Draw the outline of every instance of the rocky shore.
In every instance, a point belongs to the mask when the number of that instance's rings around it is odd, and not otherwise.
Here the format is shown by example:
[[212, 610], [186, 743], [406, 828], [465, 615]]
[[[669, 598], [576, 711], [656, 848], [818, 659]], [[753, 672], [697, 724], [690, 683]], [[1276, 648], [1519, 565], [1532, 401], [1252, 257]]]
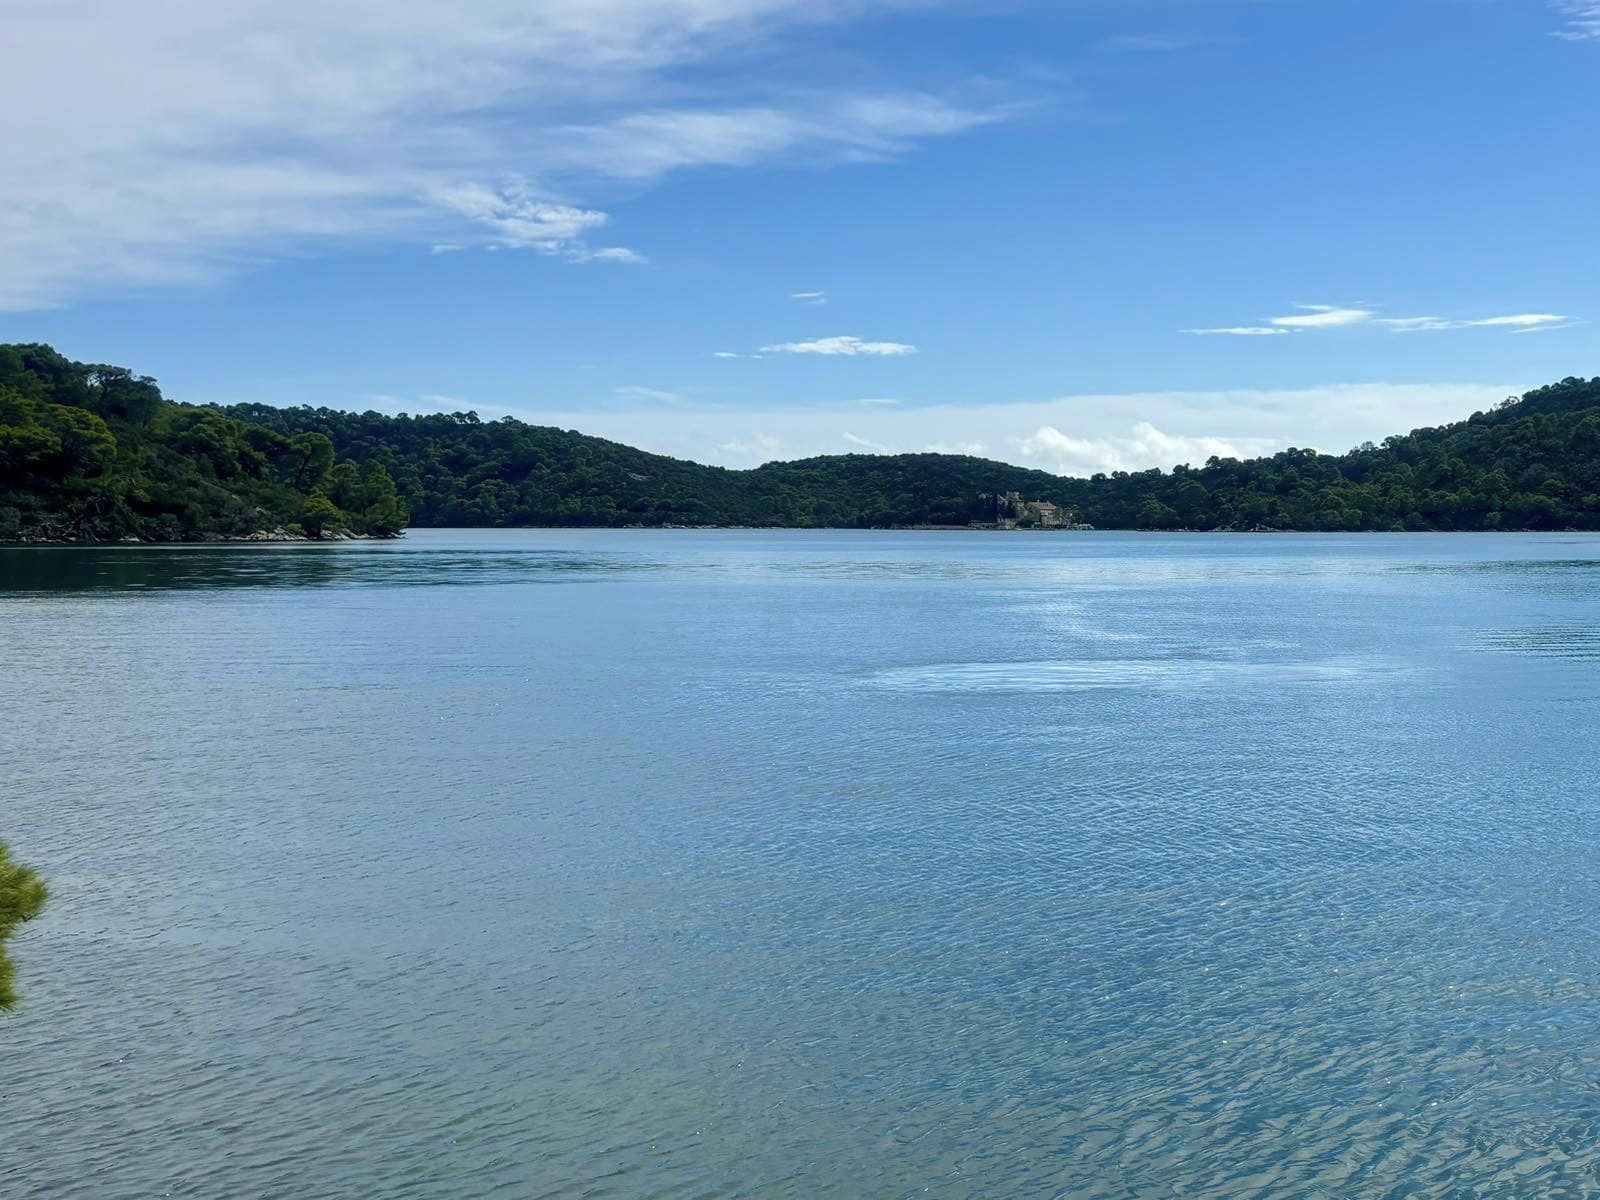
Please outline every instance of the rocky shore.
[[317, 537], [300, 530], [280, 527], [241, 535], [202, 534], [192, 538], [178, 539], [129, 535], [115, 539], [101, 539], [68, 531], [28, 531], [15, 538], [0, 542], [0, 546], [99, 546], [123, 544], [168, 545], [267, 543], [291, 543], [387, 540], [373, 535], [340, 530], [325, 530]]

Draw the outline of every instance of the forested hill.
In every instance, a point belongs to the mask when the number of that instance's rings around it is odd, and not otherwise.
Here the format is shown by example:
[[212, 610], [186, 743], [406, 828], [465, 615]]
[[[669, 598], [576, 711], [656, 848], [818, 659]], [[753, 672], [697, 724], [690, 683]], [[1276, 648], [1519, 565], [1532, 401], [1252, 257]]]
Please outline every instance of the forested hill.
[[286, 436], [311, 429], [329, 436], [341, 456], [386, 465], [410, 507], [413, 524], [420, 526], [555, 526], [704, 525], [824, 527], [877, 527], [971, 523], [985, 512], [979, 494], [1018, 490], [1032, 499], [1058, 493], [1069, 481], [1050, 474], [970, 457], [929, 454], [893, 456], [850, 455], [771, 464], [752, 470], [733, 470], [674, 459], [573, 432], [506, 419], [484, 423], [474, 413], [399, 417], [319, 409], [242, 405], [223, 410], [236, 419], [264, 425]]
[[472, 413], [409, 417], [244, 405], [225, 412], [290, 437], [311, 430], [328, 435], [341, 457], [387, 467], [418, 525], [758, 525], [868, 527], [967, 524], [993, 515], [981, 496], [1010, 491], [1063, 505], [1098, 528], [1364, 530], [1600, 529], [1600, 380], [1569, 379], [1453, 425], [1401, 434], [1337, 457], [1300, 449], [1254, 460], [1212, 459], [1202, 466], [1071, 479], [976, 458], [935, 454], [825, 457], [734, 471], [673, 460], [603, 440], [507, 419], [483, 423]]
[[338, 457], [328, 438], [311, 430], [283, 434], [227, 417], [218, 410], [166, 402], [153, 380], [120, 367], [72, 362], [44, 345], [0, 345], [0, 541], [198, 540], [274, 533], [291, 537], [322, 537], [344, 532], [391, 537], [406, 527], [406, 510], [381, 463], [356, 464]]
[[991, 519], [996, 492], [1055, 502], [1099, 528], [1373, 530], [1600, 529], [1600, 380], [1569, 379], [1456, 424], [1399, 435], [1337, 457], [1298, 449], [1255, 460], [1213, 459], [1201, 466], [1071, 479], [976, 458], [933, 454], [824, 457], [737, 471], [680, 461], [568, 431], [464, 414], [405, 416], [249, 405], [222, 408], [165, 401], [153, 381], [121, 368], [70, 362], [46, 346], [0, 346], [0, 540], [196, 540], [281, 530], [314, 535], [344, 530], [382, 535], [417, 526], [643, 526], [680, 525], [877, 527], [968, 524]]

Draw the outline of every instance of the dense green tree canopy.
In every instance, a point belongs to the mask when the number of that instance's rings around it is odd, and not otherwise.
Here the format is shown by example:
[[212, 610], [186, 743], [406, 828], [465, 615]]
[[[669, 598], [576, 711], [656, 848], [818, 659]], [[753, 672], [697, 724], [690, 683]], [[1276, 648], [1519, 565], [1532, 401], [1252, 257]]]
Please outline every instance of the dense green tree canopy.
[[1096, 527], [1121, 529], [1478, 530], [1600, 529], [1600, 380], [1569, 379], [1451, 425], [1399, 435], [1336, 456], [1296, 449], [1254, 460], [1212, 458], [1202, 465], [1073, 479], [971, 457], [933, 454], [824, 457], [737, 471], [675, 460], [579, 433], [462, 413], [413, 416], [265, 406], [195, 407], [165, 402], [151, 380], [114, 367], [71, 363], [45, 346], [0, 346], [0, 540], [123, 537], [192, 540], [283, 528], [324, 535], [343, 530], [389, 537], [407, 526], [711, 526], [878, 527], [973, 524], [993, 519], [993, 495], [1010, 492], [1063, 506]]
[[1119, 529], [1462, 530], [1600, 528], [1600, 380], [1570, 379], [1452, 425], [1400, 435], [1336, 456], [1295, 449], [1255, 460], [1212, 458], [1202, 465], [1070, 479], [976, 458], [935, 454], [827, 457], [732, 471], [669, 459], [596, 438], [509, 420], [483, 422], [473, 413], [398, 417], [307, 408], [235, 407], [228, 414], [290, 437], [311, 429], [329, 437], [340, 457], [390, 473], [418, 526], [754, 525], [864, 527], [970, 524], [993, 516], [982, 496], [1013, 491], [1073, 509], [1080, 521]]
[[[334, 447], [323, 434], [308, 430], [282, 434], [238, 420], [217, 410], [167, 403], [153, 381], [120, 368], [71, 362], [45, 345], [0, 345], [0, 540], [104, 540], [130, 537], [152, 540], [192, 540], [301, 529], [307, 508], [335, 469]], [[391, 478], [357, 474], [331, 517], [319, 505], [311, 508], [319, 530], [344, 529], [387, 536], [403, 530], [408, 518]]]
[[14, 1007], [18, 999], [15, 989], [14, 968], [6, 952], [6, 944], [22, 924], [37, 917], [43, 909], [48, 897], [48, 891], [42, 880], [31, 869], [12, 861], [4, 844], [0, 844], [0, 1012]]

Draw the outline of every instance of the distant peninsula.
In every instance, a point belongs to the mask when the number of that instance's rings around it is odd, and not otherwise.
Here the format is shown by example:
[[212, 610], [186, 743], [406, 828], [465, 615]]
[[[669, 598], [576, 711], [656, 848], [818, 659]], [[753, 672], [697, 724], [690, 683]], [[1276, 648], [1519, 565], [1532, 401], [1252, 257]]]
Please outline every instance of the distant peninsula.
[[1600, 529], [1600, 379], [1569, 378], [1453, 424], [1396, 435], [1337, 456], [1297, 448], [1259, 459], [1210, 458], [1204, 465], [1069, 478], [969, 456], [930, 454], [827, 456], [736, 471], [669, 458], [575, 432], [464, 413], [402, 417], [304, 407], [188, 405], [166, 400], [153, 380], [120, 367], [72, 362], [44, 344], [0, 344], [0, 542], [204, 541], [397, 536], [407, 527], [779, 527], [806, 528], [1023, 527], [1118, 529], [1340, 531]]

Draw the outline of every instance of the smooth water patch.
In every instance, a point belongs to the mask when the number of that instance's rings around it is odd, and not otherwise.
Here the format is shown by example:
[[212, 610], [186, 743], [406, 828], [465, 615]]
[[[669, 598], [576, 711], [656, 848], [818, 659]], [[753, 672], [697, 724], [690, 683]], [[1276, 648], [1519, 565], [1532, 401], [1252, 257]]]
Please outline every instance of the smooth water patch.
[[1038, 692], [1133, 688], [1177, 690], [1298, 685], [1323, 686], [1369, 680], [1381, 675], [1391, 677], [1411, 669], [1391, 662], [1238, 662], [1191, 660], [1106, 660], [1074, 661], [958, 663], [896, 668], [875, 673], [868, 682], [890, 690], [947, 692]]

